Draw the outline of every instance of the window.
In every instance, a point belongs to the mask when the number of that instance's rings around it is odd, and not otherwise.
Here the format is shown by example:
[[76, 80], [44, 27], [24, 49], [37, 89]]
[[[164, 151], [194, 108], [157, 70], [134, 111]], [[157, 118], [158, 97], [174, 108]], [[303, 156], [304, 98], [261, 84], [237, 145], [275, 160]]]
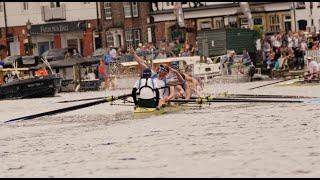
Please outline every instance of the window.
[[274, 16], [270, 16], [270, 30], [273, 32], [279, 32], [280, 30], [280, 23], [279, 16], [277, 15], [272, 15]]
[[240, 21], [240, 27], [243, 28], [248, 28], [249, 26], [248, 19], [246, 18], [241, 18]]
[[28, 10], [29, 9], [28, 6], [28, 2], [23, 2], [23, 10]]
[[53, 8], [60, 7], [60, 2], [50, 2], [50, 7]]
[[109, 2], [104, 2], [105, 17], [107, 19], [111, 19], [112, 18], [111, 13], [111, 3]]
[[285, 21], [291, 21], [291, 16], [285, 16]]
[[107, 46], [109, 47], [114, 45], [114, 41], [113, 34], [109, 32], [109, 34], [108, 32], [106, 39], [107, 37]]
[[201, 22], [200, 27], [202, 29], [211, 29], [211, 21], [204, 21], [206, 22]]
[[3, 12], [4, 11], [4, 7], [3, 3], [5, 2], [0, 2], [0, 12]]
[[220, 20], [216, 20], [215, 23], [215, 28], [220, 29], [218, 28], [223, 28], [224, 26], [224, 20], [222, 19]]
[[141, 40], [140, 35], [140, 31], [141, 30], [138, 29], [134, 30], [134, 46], [137, 47], [138, 47], [139, 42], [140, 44], [140, 38]]
[[263, 25], [262, 18], [254, 18], [253, 22], [255, 26], [256, 25]]
[[138, 17], [138, 11], [137, 2], [123, 2], [124, 12], [126, 18], [131, 17], [131, 5], [132, 7], [132, 11], [133, 17]]
[[132, 39], [132, 30], [128, 30], [126, 31], [125, 32], [125, 36], [127, 49], [129, 49], [129, 47], [133, 46]]
[[305, 2], [297, 2], [297, 8], [299, 9], [300, 8], [304, 9], [305, 7]]
[[138, 11], [137, 2], [132, 2], [132, 6], [133, 14], [134, 17], [138, 17]]
[[224, 27], [224, 19], [221, 17], [216, 17], [218, 18], [214, 18], [213, 28], [215, 29], [219, 29]]
[[228, 22], [229, 20], [229, 27], [236, 28], [238, 27], [237, 18], [235, 17], [229, 17]]
[[[138, 45], [141, 41], [140, 29], [136, 29], [132, 30], [132, 29], [130, 30], [126, 30], [125, 34], [126, 44], [128, 49], [131, 46], [135, 47], [134, 48], [138, 47]], [[132, 31], [134, 34], [134, 36], [132, 36]]]

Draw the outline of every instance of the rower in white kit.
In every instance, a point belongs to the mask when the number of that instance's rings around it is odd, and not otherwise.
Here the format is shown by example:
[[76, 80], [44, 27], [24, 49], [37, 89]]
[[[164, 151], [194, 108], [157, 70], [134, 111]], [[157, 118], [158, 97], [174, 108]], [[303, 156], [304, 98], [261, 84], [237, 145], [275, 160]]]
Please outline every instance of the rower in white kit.
[[151, 78], [151, 70], [148, 68], [144, 69], [144, 70], [140, 79], [136, 81], [132, 91], [132, 95], [135, 105], [139, 107], [150, 108], [157, 108], [159, 103], [159, 91], [157, 83], [157, 79]]

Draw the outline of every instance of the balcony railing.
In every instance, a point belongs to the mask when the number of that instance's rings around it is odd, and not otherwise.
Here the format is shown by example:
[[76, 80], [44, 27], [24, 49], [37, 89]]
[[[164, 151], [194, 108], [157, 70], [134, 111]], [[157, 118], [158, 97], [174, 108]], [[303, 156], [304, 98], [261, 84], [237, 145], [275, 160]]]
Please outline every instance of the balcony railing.
[[61, 4], [60, 7], [56, 7], [52, 8], [49, 6], [42, 6], [41, 8], [42, 20], [45, 21], [50, 21], [61, 20], [65, 20], [66, 18], [66, 8], [65, 4]]

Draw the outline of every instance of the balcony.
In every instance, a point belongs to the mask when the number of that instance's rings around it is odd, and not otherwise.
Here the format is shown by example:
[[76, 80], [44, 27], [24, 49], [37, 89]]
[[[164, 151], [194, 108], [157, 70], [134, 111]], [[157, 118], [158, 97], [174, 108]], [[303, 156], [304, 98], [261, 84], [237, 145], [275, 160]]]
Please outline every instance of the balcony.
[[48, 21], [67, 20], [66, 19], [66, 8], [65, 4], [61, 4], [60, 7], [56, 7], [52, 8], [49, 6], [42, 6], [41, 9], [42, 20], [47, 22]]

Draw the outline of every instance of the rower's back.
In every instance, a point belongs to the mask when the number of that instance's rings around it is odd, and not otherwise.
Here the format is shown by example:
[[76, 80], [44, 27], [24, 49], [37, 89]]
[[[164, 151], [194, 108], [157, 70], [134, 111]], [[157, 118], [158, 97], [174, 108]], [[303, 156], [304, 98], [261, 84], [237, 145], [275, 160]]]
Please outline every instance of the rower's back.
[[151, 78], [151, 70], [149, 69], [145, 69], [142, 76], [139, 80], [137, 80], [133, 88], [132, 93], [132, 94], [135, 104], [136, 105], [140, 107], [153, 108], [157, 107], [158, 106], [159, 98], [159, 92], [157, 82], [157, 80], [153, 78]]
[[137, 90], [137, 92], [138, 98], [143, 99], [151, 99], [155, 97], [156, 95], [154, 90], [157, 88], [157, 81], [156, 83], [155, 79], [149, 78], [142, 78], [138, 80], [137, 80], [134, 86]]

